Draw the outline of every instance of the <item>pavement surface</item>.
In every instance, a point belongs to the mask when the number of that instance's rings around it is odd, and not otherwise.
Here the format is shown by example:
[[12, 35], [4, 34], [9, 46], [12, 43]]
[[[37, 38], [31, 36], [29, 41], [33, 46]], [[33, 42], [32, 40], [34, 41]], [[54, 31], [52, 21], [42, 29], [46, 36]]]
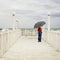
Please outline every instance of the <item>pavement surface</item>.
[[37, 37], [33, 36], [32, 37], [30, 36], [22, 36], [21, 39], [20, 37], [18, 41], [17, 39], [17, 42], [9, 49], [7, 53], [6, 52], [2, 58], [0, 58], [0, 60], [60, 60], [60, 52], [55, 51], [49, 44], [44, 41], [43, 40], [42, 38], [42, 42], [38, 42]]

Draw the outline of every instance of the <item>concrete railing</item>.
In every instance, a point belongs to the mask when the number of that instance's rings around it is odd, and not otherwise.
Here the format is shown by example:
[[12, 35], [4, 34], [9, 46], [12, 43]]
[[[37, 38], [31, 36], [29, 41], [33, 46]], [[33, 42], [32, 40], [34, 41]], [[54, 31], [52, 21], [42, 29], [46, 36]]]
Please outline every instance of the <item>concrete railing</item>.
[[51, 44], [51, 46], [55, 48], [56, 50], [60, 50], [60, 32], [54, 31], [48, 31], [48, 37], [47, 42]]
[[7, 30], [9, 31], [1, 31], [0, 34], [0, 57], [2, 57], [12, 45], [13, 44], [16, 42], [21, 35], [21, 34], [20, 30], [13, 30], [15, 31], [11, 30]]
[[37, 29], [21, 29], [21, 35], [24, 36], [37, 36]]
[[47, 30], [43, 31], [43, 39], [52, 46], [55, 50], [60, 51], [60, 31], [45, 31]]

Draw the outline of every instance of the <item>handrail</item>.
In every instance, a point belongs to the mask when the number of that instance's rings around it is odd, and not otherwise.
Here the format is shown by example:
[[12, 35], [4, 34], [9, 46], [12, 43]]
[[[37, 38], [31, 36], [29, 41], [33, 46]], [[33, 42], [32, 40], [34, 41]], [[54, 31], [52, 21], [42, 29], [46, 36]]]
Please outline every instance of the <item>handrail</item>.
[[16, 42], [21, 35], [21, 34], [20, 30], [13, 30], [15, 31], [11, 30], [7, 30], [9, 31], [1, 31], [0, 34], [0, 56], [1, 58], [12, 45], [13, 44]]

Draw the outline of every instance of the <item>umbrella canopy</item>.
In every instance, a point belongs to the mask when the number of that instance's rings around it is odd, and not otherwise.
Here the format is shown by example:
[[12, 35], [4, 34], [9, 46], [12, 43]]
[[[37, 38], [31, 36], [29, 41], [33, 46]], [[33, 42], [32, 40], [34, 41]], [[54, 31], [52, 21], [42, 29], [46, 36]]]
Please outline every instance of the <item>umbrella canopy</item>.
[[34, 26], [34, 28], [37, 28], [46, 24], [44, 21], [39, 21], [41, 22], [37, 22]]

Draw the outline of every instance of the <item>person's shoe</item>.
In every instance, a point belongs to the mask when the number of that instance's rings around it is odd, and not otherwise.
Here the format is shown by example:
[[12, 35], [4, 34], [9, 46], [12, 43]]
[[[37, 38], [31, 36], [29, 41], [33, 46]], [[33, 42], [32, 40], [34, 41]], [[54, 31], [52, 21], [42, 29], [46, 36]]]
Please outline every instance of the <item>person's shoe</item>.
[[42, 41], [37, 41], [40, 42]]

